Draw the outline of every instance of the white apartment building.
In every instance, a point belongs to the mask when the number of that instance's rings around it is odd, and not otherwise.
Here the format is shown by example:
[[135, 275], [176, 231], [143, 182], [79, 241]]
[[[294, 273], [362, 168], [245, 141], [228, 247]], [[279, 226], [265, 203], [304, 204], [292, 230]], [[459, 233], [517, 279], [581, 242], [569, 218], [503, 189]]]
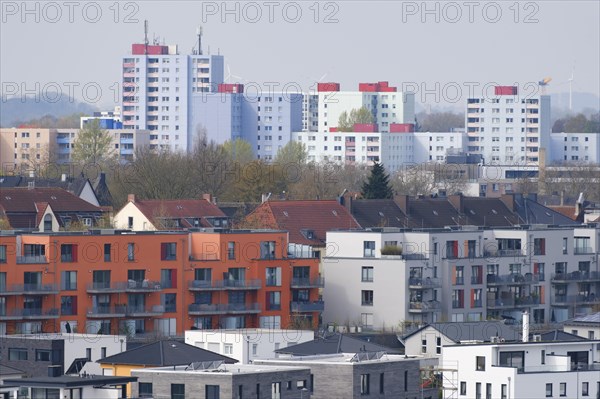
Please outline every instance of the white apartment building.
[[450, 132], [414, 132], [414, 149], [413, 162], [419, 164], [429, 162], [445, 163], [447, 154], [452, 153], [462, 153], [466, 151], [466, 144], [467, 140], [464, 130], [457, 129]]
[[188, 131], [188, 119], [191, 112], [189, 98], [196, 93], [216, 92], [218, 84], [222, 83], [224, 78], [224, 59], [222, 55], [198, 54], [186, 55], [180, 54], [176, 45], [161, 45], [133, 44], [131, 53], [122, 58], [122, 72], [123, 86], [122, 111], [123, 127], [130, 129], [146, 129], [151, 131], [151, 144], [174, 150], [188, 151], [193, 144], [194, 131]]
[[[598, 347], [600, 341], [586, 341], [550, 342], [544, 341], [532, 342], [479, 343], [444, 346], [443, 352], [444, 364], [444, 397], [455, 398], [497, 398], [502, 399], [519, 398], [536, 399], [557, 397], [576, 398], [597, 398], [600, 393], [600, 365], [598, 357]], [[454, 370], [450, 370], [448, 365], [453, 365]]]
[[600, 133], [566, 133], [551, 133], [551, 152], [552, 156], [551, 161], [556, 164], [565, 163], [581, 162], [586, 163], [600, 163]]
[[481, 154], [484, 158], [486, 164], [518, 164], [537, 165], [552, 158], [550, 144], [551, 121], [550, 116], [550, 96], [545, 95], [523, 96], [518, 93], [518, 88], [514, 86], [496, 86], [494, 98], [468, 98], [467, 103], [466, 117], [467, 145], [467, 152]]
[[314, 331], [310, 330], [301, 330], [260, 328], [256, 329], [229, 330], [225, 329], [217, 330], [189, 330], [185, 332], [185, 343], [233, 358], [244, 364], [250, 363], [256, 359], [270, 359], [280, 357], [274, 351], [298, 344], [314, 340]]
[[324, 305], [323, 320], [324, 324], [355, 325], [378, 330], [394, 328], [403, 322], [475, 321], [506, 318], [520, 320], [522, 311], [529, 310], [535, 323], [562, 322], [577, 313], [591, 312], [592, 307], [600, 304], [600, 270], [598, 264], [600, 229], [591, 227], [553, 227], [532, 225], [489, 229], [467, 226], [430, 230], [370, 229], [362, 231], [332, 231], [327, 233], [327, 254], [323, 262], [323, 272], [326, 283], [323, 293]]
[[566, 332], [583, 337], [589, 339], [600, 339], [600, 311], [595, 313], [578, 316], [572, 319], [566, 321], [563, 325], [563, 330]]

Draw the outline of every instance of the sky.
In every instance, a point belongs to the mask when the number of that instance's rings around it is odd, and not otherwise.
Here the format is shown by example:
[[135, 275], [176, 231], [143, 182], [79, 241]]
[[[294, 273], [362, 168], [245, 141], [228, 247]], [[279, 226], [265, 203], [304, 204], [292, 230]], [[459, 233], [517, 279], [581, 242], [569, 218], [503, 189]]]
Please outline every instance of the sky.
[[0, 76], [3, 94], [23, 95], [27, 88], [43, 96], [59, 88], [64, 95], [71, 94], [94, 105], [108, 108], [118, 104], [116, 85], [120, 81], [121, 57], [131, 51], [131, 43], [144, 41], [144, 20], [148, 20], [150, 36], [168, 44], [178, 44], [180, 53], [189, 53], [195, 44], [197, 26], [203, 26], [203, 51], [223, 54], [233, 80], [251, 81], [266, 87], [271, 82], [307, 90], [318, 80], [340, 82], [343, 90], [356, 90], [359, 82], [388, 81], [399, 88], [408, 87], [415, 91], [417, 102], [435, 105], [463, 104], [470, 92], [480, 94], [493, 84], [518, 85], [523, 93], [539, 89], [535, 83], [547, 76], [553, 79], [546, 89], [548, 94], [568, 91], [570, 76], [574, 70], [573, 91], [600, 94], [600, 1], [459, 1], [455, 2], [387, 1], [259, 1], [255, 2], [129, 1], [40, 2], [2, 1], [0, 32]]

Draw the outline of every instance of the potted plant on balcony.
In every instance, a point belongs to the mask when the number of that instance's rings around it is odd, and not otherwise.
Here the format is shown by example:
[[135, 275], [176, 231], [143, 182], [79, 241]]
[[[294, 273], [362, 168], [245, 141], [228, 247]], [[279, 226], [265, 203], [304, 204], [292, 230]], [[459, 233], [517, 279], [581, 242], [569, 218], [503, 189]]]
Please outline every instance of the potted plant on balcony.
[[400, 245], [385, 245], [385, 246], [381, 248], [381, 255], [402, 255], [402, 246]]

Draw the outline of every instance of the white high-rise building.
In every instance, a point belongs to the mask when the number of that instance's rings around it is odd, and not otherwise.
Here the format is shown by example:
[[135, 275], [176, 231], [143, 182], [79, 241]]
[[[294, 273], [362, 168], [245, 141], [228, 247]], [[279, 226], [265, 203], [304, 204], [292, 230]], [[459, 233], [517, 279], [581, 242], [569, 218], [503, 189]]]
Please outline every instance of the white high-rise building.
[[123, 93], [122, 112], [123, 127], [127, 129], [146, 129], [151, 131], [151, 147], [156, 148], [167, 148], [186, 151], [192, 148], [194, 131], [188, 131], [188, 119], [191, 112], [189, 97], [196, 93], [216, 92], [219, 83], [223, 82], [224, 57], [220, 55], [207, 55], [201, 54], [184, 55], [180, 54], [176, 45], [163, 45], [133, 44], [131, 54], [123, 57], [122, 62]]
[[483, 155], [486, 164], [515, 165], [538, 165], [551, 158], [550, 149], [551, 120], [550, 115], [550, 96], [545, 95], [519, 96], [517, 86], [496, 86], [494, 98], [468, 98], [467, 103], [466, 121], [467, 139], [467, 152]]

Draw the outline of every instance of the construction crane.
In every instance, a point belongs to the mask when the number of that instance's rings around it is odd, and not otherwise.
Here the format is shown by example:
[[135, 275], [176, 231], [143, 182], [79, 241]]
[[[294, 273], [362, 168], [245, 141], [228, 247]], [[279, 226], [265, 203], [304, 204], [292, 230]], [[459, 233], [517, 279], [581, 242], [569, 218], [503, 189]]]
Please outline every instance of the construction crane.
[[545, 78], [538, 82], [538, 84], [541, 88], [541, 94], [546, 94], [546, 87], [552, 80], [552, 78], [550, 77], [545, 77]]

